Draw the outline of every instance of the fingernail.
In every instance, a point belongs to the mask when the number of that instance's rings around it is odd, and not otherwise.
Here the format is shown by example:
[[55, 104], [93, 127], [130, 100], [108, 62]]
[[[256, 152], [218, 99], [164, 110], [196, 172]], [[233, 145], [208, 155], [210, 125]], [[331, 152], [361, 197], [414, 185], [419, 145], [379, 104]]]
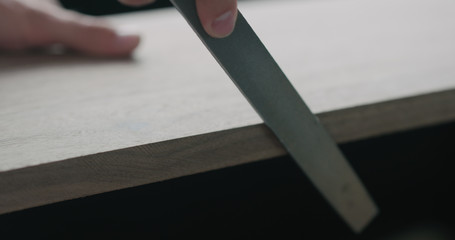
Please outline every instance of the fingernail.
[[140, 41], [140, 37], [137, 35], [118, 35], [116, 40], [115, 43], [115, 47], [121, 52], [126, 51], [126, 52], [134, 50], [138, 45]]
[[235, 17], [235, 13], [231, 11], [229, 11], [224, 13], [218, 17], [212, 22], [211, 26], [212, 34], [211, 34], [213, 37], [222, 38], [227, 36], [231, 34], [234, 29], [236, 20]]
[[137, 25], [121, 25], [116, 27], [116, 31], [118, 36], [125, 36], [138, 35], [140, 34], [140, 30]]

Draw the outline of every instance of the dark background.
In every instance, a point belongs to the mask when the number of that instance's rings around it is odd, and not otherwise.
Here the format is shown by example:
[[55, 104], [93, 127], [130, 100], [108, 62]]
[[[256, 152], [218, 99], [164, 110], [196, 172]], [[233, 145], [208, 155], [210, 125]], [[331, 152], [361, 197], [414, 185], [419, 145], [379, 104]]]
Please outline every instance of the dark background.
[[126, 6], [120, 3], [116, 0], [59, 0], [64, 7], [70, 9], [87, 14], [92, 15], [102, 15], [118, 13], [124, 12], [139, 11], [147, 10], [152, 9], [172, 6], [168, 0], [158, 0], [154, 3], [143, 7], [132, 7]]
[[[381, 213], [361, 235], [353, 234], [314, 188], [289, 156], [283, 157], [132, 188], [25, 210], [8, 214], [0, 215], [0, 236], [4, 239], [97, 239], [109, 238], [126, 239], [186, 239], [190, 238], [235, 239], [263, 238], [296, 239], [415, 239], [455, 239], [455, 198], [453, 194], [455, 179], [454, 173], [455, 147], [455, 122], [424, 128], [340, 145], [342, 150], [362, 179], [379, 206]], [[150, 9], [170, 5], [166, 0], [144, 8], [133, 8], [122, 6], [114, 0], [61, 0], [64, 6], [82, 12], [95, 15]]]

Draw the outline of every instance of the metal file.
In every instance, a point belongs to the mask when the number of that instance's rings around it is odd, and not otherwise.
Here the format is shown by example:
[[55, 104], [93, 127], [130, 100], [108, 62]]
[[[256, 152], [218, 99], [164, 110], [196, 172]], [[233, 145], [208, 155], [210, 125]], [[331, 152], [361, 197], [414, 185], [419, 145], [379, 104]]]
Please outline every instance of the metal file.
[[171, 0], [221, 66], [240, 90], [267, 125], [274, 133], [289, 153], [316, 187], [332, 206], [355, 232], [359, 232], [378, 214], [378, 209], [358, 177], [333, 140], [326, 131], [317, 118], [309, 109], [240, 12], [239, 12], [234, 32], [226, 38], [220, 39], [213, 38], [206, 34], [198, 18], [194, 0]]

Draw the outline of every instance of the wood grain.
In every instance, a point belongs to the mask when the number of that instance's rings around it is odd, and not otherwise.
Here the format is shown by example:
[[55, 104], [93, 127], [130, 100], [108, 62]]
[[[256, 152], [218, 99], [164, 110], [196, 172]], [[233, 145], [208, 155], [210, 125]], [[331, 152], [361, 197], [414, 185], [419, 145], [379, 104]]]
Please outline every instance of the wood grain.
[[[133, 58], [112, 60], [90, 58], [74, 55], [23, 54], [0, 56], [0, 214], [41, 205], [164, 180], [283, 155], [285, 151], [255, 113], [176, 11], [170, 10], [113, 17], [111, 21], [128, 30], [136, 29], [144, 34], [143, 44]], [[455, 120], [455, 2], [447, 0], [344, 0], [340, 1], [267, 1], [241, 3], [240, 8], [302, 96], [336, 140], [341, 143]]]

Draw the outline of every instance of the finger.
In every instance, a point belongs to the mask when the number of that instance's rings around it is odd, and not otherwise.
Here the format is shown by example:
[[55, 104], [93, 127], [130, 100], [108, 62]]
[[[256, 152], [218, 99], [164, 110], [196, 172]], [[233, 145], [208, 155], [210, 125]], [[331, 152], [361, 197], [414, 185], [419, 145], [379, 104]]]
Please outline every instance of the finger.
[[141, 6], [149, 4], [154, 2], [157, 0], [117, 0], [120, 2], [126, 5], [133, 6]]
[[60, 16], [57, 18], [53, 18], [49, 23], [49, 31], [48, 41], [58, 42], [59, 43], [87, 54], [101, 56], [122, 56], [130, 54], [138, 45], [140, 40], [139, 35], [130, 34], [124, 35], [120, 34], [103, 22], [98, 19], [69, 12], [64, 12], [65, 16]]
[[234, 29], [237, 16], [237, 0], [196, 0], [196, 5], [199, 17], [202, 24], [205, 30], [210, 36], [218, 38], [222, 38], [227, 36], [231, 34]]

